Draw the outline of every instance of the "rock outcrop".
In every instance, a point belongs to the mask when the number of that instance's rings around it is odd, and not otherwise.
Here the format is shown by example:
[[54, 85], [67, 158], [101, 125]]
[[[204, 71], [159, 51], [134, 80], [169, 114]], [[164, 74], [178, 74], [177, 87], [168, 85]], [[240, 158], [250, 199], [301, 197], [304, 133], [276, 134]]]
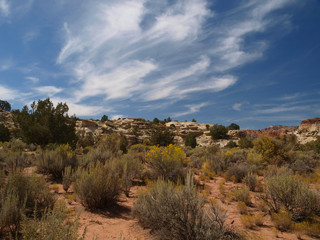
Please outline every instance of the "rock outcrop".
[[[150, 138], [153, 125], [152, 122], [139, 118], [124, 118], [126, 119], [110, 120], [103, 122], [96, 120], [81, 119], [76, 122], [76, 133], [85, 135], [88, 134], [92, 135], [96, 138], [106, 134], [118, 133], [126, 136], [130, 144], [141, 143], [145, 142]], [[248, 136], [257, 137], [264, 135], [276, 138], [277, 137], [289, 137], [294, 133], [297, 137], [298, 142], [303, 144], [315, 140], [317, 136], [320, 136], [320, 118], [314, 118], [301, 121], [300, 127], [290, 127], [279, 125], [271, 126], [262, 130], [230, 130], [228, 133], [232, 140], [236, 141], [242, 137]], [[227, 140], [215, 141], [212, 140], [209, 129], [214, 125], [194, 122], [183, 122], [173, 121], [165, 123], [166, 126], [171, 128], [175, 135], [174, 142], [177, 144], [184, 145], [185, 139], [188, 134], [192, 133], [196, 136], [197, 142], [199, 146], [207, 146], [214, 143], [223, 146], [228, 142]], [[0, 123], [5, 125], [9, 129], [12, 134], [17, 130], [17, 128], [14, 123], [13, 118], [11, 113], [6, 111], [0, 110]]]
[[303, 120], [300, 124], [296, 132], [294, 133], [297, 135], [299, 143], [306, 143], [315, 140], [317, 136], [320, 136], [320, 118], [313, 118], [311, 119]]

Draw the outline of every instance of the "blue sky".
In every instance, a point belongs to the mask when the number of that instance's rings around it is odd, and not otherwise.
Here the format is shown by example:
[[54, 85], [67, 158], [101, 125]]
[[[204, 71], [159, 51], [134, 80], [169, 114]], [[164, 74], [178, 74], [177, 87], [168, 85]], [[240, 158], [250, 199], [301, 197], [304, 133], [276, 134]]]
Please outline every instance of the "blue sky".
[[225, 124], [238, 123], [242, 129], [259, 129], [273, 124], [298, 125], [301, 120], [320, 116], [320, 2], [316, 0], [227, 0], [86, 0], [23, 0], [0, 0], [0, 99], [9, 101], [15, 110], [36, 100], [50, 97], [54, 103], [66, 102], [70, 109], [69, 113], [82, 118], [99, 118], [104, 114], [114, 118], [123, 117], [141, 117], [151, 120], [155, 117], [162, 119], [169, 117], [182, 121], [194, 118], [199, 122]]

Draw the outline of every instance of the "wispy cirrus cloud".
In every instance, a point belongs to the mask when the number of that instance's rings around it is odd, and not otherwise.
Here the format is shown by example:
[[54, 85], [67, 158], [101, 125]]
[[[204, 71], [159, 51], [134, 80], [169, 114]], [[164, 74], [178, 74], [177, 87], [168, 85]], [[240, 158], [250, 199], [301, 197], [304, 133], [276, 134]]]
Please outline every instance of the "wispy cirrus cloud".
[[1, 16], [5, 17], [9, 16], [10, 12], [10, 6], [7, 0], [0, 0], [0, 18]]
[[196, 104], [192, 104], [184, 106], [189, 110], [185, 111], [176, 113], [173, 114], [173, 117], [179, 117], [192, 114], [199, 112], [201, 108], [205, 107], [206, 106], [210, 104], [205, 102], [204, 103]]
[[58, 88], [54, 86], [40, 86], [42, 87], [38, 87], [34, 88], [35, 91], [45, 96], [51, 97], [55, 95], [63, 90], [63, 88]]
[[1, 100], [10, 100], [15, 99], [16, 95], [17, 95], [17, 91], [0, 85], [0, 92]]
[[39, 78], [31, 76], [28, 76], [24, 78], [26, 78], [26, 79], [31, 81], [31, 82], [35, 83], [39, 82]]
[[[95, 4], [84, 4], [85, 10], [80, 19], [73, 15], [65, 22], [63, 27], [64, 43], [56, 60], [57, 64], [61, 66], [70, 74], [77, 88], [73, 96], [78, 104], [91, 97], [98, 97], [102, 99], [101, 103], [121, 101], [125, 98], [132, 102], [178, 101], [202, 92], [216, 93], [228, 89], [237, 83], [238, 77], [228, 71], [261, 57], [269, 44], [264, 40], [248, 40], [250, 35], [267, 31], [275, 25], [281, 22], [271, 16], [273, 12], [295, 2], [287, 0], [272, 0], [264, 1], [252, 0], [247, 4], [230, 14], [227, 18], [216, 13], [210, 2], [205, 0], [183, 0], [174, 2], [166, 1], [160, 4], [147, 0], [134, 0], [112, 1], [106, 5], [103, 1], [95, 0]], [[233, 107], [240, 110], [241, 105]]]

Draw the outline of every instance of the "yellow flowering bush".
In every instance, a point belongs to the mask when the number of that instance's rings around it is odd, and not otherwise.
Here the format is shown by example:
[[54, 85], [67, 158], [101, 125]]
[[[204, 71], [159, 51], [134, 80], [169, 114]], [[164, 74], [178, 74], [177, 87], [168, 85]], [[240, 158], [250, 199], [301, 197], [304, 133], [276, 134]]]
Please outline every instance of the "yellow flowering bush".
[[178, 179], [183, 180], [185, 177], [185, 172], [183, 168], [184, 164], [186, 161], [186, 155], [182, 149], [171, 144], [169, 146], [162, 148], [156, 146], [152, 146], [146, 156], [146, 162], [144, 165], [145, 171], [146, 169], [147, 174], [150, 179], [157, 179], [162, 177], [166, 180], [169, 180], [177, 183]]

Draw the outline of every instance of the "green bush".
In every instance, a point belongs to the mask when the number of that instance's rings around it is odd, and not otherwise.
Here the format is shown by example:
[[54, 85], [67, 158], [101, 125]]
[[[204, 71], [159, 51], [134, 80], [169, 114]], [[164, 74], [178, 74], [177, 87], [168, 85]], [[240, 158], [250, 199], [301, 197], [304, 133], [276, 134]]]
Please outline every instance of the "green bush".
[[143, 191], [138, 194], [138, 198], [133, 207], [133, 213], [144, 227], [149, 227], [158, 234], [161, 239], [194, 240], [206, 239], [210, 240], [217, 239], [240, 239], [240, 236], [225, 223], [226, 219], [225, 213], [215, 205], [211, 204], [206, 204], [207, 200], [197, 193], [196, 185], [194, 185], [192, 176], [189, 174], [185, 181], [186, 185], [176, 187], [173, 183], [162, 180], [156, 180], [147, 191]]
[[23, 216], [23, 220], [21, 226], [21, 233], [22, 239], [29, 240], [50, 240], [54, 239], [77, 240], [84, 240], [84, 235], [79, 239], [78, 232], [79, 225], [78, 222], [78, 216], [75, 221], [67, 221], [67, 209], [63, 201], [57, 201], [52, 210], [47, 209], [39, 220], [37, 217], [37, 212], [35, 211], [33, 220]]
[[197, 145], [197, 143], [195, 135], [192, 133], [188, 133], [188, 135], [186, 137], [185, 142], [185, 146], [191, 146], [189, 147], [195, 148]]
[[116, 170], [116, 167], [114, 163], [110, 162], [103, 165], [99, 161], [95, 164], [91, 164], [86, 168], [79, 168], [75, 175], [74, 189], [76, 193], [81, 201], [82, 205], [91, 210], [107, 208], [116, 203], [121, 190], [119, 182], [119, 174]]
[[292, 218], [296, 221], [305, 219], [313, 214], [320, 216], [320, 196], [315, 192], [309, 189], [308, 185], [305, 184], [298, 180], [294, 175], [286, 174], [272, 176], [266, 179], [266, 197], [267, 201], [270, 211], [278, 213], [282, 207], [283, 207], [292, 214]]
[[2, 124], [0, 124], [0, 142], [8, 142], [10, 139], [10, 134], [9, 129]]
[[103, 122], [108, 121], [108, 116], [106, 115], [104, 115], [102, 116], [100, 121]]
[[78, 163], [78, 161], [75, 154], [71, 149], [69, 145], [61, 145], [54, 150], [43, 150], [37, 158], [37, 170], [41, 173], [47, 174], [51, 174], [52, 177], [57, 180], [62, 180], [63, 172], [65, 168], [69, 166], [73, 169], [77, 167]]
[[223, 139], [227, 139], [228, 137], [227, 132], [228, 134], [228, 130], [225, 126], [216, 124], [217, 125], [212, 126], [210, 129], [210, 134], [213, 140]]

